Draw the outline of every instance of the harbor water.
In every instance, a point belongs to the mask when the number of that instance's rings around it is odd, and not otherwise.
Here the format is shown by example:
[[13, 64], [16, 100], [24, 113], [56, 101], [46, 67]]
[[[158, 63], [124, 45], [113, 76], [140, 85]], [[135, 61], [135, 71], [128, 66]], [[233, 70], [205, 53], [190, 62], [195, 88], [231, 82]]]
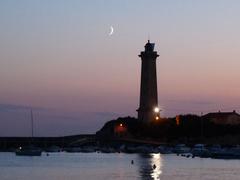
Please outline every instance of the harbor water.
[[49, 153], [49, 157], [45, 152], [39, 157], [31, 157], [17, 156], [13, 153], [0, 153], [0, 180], [96, 180], [113, 180], [111, 179], [122, 180], [140, 179], [147, 180], [155, 179], [166, 180], [240, 180], [240, 160], [224, 160], [205, 158], [190, 158], [174, 155], [150, 154], [136, 154], [114, 153], [69, 153], [62, 152], [58, 153]]

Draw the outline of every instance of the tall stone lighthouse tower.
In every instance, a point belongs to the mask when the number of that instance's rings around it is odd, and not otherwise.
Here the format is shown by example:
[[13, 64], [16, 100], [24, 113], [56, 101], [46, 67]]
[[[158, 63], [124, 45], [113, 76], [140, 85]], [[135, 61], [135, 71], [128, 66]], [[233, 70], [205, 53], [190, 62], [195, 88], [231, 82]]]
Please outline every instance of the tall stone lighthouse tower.
[[156, 51], [154, 51], [154, 43], [150, 43], [149, 39], [147, 43], [145, 46], [145, 51], [142, 51], [140, 55], [138, 56], [140, 57], [142, 62], [141, 65], [141, 76], [140, 97], [140, 105], [138, 109], [137, 108], [138, 114], [138, 119], [143, 122], [150, 122], [154, 120], [158, 120], [160, 118], [158, 104], [157, 83], [156, 64], [156, 60], [159, 55], [158, 55]]

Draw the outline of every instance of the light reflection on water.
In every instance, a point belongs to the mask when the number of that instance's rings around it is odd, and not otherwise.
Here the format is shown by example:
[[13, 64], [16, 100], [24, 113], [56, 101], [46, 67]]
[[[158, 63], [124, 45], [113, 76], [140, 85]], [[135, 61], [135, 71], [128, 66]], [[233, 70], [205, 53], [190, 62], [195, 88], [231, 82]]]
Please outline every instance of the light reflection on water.
[[[50, 153], [50, 157], [43, 153], [41, 157], [18, 157], [13, 153], [0, 153], [0, 180], [70, 180], [109, 180], [115, 179], [118, 180], [134, 180], [138, 179], [147, 180], [203, 180], [207, 179], [216, 180], [239, 180], [240, 174], [240, 160], [215, 160], [211, 159], [189, 158], [173, 155], [147, 154], [133, 154], [115, 153], [111, 154], [93, 153]], [[157, 168], [152, 168], [154, 164]], [[131, 163], [132, 159], [134, 163]]]
[[142, 179], [157, 180], [159, 180], [162, 172], [161, 168], [162, 164], [161, 154], [140, 154], [139, 157], [139, 165], [138, 163], [139, 168], [139, 172]]
[[160, 175], [162, 171], [161, 170], [161, 155], [159, 154], [154, 154], [150, 155], [152, 156], [151, 158], [152, 166], [156, 165], [154, 166], [157, 168], [153, 169], [153, 172], [151, 174], [152, 179], [156, 180], [159, 179], [160, 179]]

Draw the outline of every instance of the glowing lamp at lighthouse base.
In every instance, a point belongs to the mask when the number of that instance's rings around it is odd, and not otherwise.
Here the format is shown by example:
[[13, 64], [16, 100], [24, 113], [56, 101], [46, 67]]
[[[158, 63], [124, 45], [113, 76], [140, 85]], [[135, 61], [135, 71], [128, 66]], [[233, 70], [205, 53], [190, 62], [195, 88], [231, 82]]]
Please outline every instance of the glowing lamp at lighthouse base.
[[123, 123], [119, 123], [115, 125], [114, 130], [114, 134], [117, 136], [122, 136], [126, 135], [127, 131], [127, 129], [126, 125], [123, 124]]

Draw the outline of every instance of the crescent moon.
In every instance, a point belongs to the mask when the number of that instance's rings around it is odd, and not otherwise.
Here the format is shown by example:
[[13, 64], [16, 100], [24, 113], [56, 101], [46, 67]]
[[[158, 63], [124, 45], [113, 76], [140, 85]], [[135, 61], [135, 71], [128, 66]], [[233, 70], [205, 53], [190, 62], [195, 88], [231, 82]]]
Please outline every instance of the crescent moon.
[[111, 36], [113, 34], [114, 30], [112, 26], [111, 25], [110, 30], [109, 36]]

